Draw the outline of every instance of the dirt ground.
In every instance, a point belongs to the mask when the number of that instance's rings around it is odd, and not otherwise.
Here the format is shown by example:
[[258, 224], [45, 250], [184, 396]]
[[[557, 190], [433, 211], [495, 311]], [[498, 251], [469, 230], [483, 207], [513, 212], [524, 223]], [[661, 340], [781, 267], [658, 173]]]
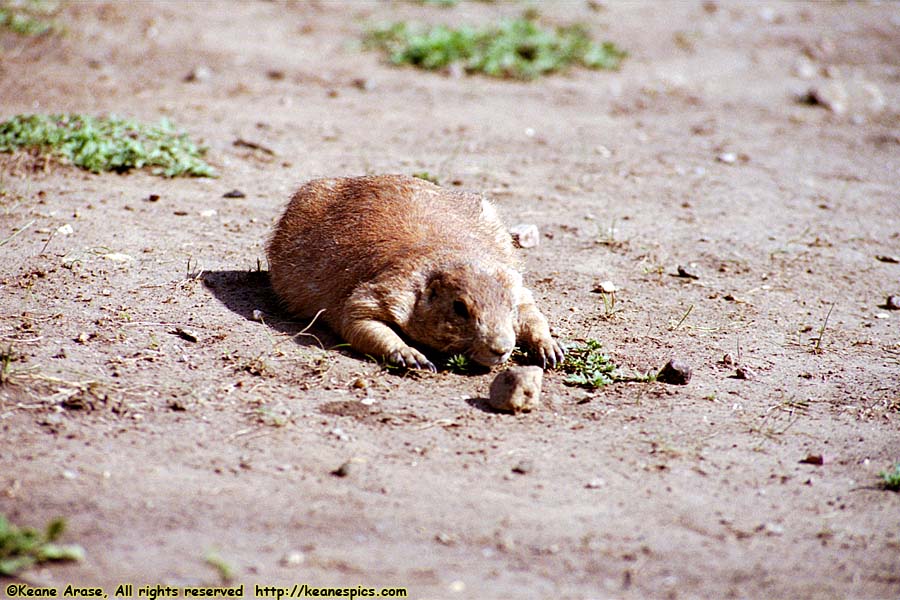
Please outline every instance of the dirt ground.
[[[0, 118], [28, 112], [110, 113], [156, 123], [164, 115], [205, 144], [220, 178], [167, 180], [144, 173], [94, 175], [54, 163], [43, 169], [27, 154], [0, 156], [0, 346], [16, 355], [0, 393], [0, 512], [16, 524], [39, 527], [57, 515], [69, 520], [63, 541], [84, 546], [82, 563], [40, 566], [20, 578], [35, 585], [93, 585], [219, 585], [219, 574], [205, 558], [213, 551], [232, 568], [235, 583], [407, 587], [412, 598], [900, 598], [900, 494], [878, 489], [879, 473], [900, 459], [900, 313], [880, 308], [889, 294], [900, 294], [900, 265], [876, 257], [900, 257], [900, 11], [896, 3], [556, 2], [539, 5], [546, 23], [585, 22], [597, 39], [611, 39], [631, 53], [620, 72], [573, 71], [528, 83], [393, 68], [358, 43], [367, 26], [396, 19], [482, 23], [521, 13], [524, 3], [464, 3], [449, 9], [397, 2], [68, 2], [60, 16], [68, 33], [32, 39], [0, 34]], [[527, 281], [561, 341], [600, 338], [615, 363], [637, 371], [656, 370], [674, 356], [694, 368], [689, 386], [622, 382], [594, 392], [564, 385], [562, 373], [546, 373], [541, 411], [515, 416], [490, 412], [485, 401], [492, 374], [399, 375], [338, 348], [336, 337], [281, 314], [268, 291], [263, 247], [273, 221], [295, 186], [319, 176], [423, 171], [494, 198], [506, 222], [537, 224], [542, 244], [523, 251]], [[591, 290], [604, 279], [618, 285], [614, 307]], [[813, 87], [819, 106], [797, 101]], [[348, 462], [346, 478], [330, 474]], [[679, 266], [697, 278], [675, 277]], [[235, 188], [246, 198], [222, 198]]]

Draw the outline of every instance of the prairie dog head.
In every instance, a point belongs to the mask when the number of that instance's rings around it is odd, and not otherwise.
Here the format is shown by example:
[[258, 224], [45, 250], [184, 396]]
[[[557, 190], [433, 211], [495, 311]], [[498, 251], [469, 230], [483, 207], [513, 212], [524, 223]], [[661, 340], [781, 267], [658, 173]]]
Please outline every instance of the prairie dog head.
[[446, 353], [463, 353], [476, 362], [489, 367], [505, 362], [513, 351], [516, 341], [516, 323], [518, 318], [517, 291], [521, 285], [521, 276], [510, 268], [486, 268], [476, 264], [462, 263], [437, 270], [427, 277], [424, 288], [418, 297], [409, 320], [407, 332], [413, 339]]

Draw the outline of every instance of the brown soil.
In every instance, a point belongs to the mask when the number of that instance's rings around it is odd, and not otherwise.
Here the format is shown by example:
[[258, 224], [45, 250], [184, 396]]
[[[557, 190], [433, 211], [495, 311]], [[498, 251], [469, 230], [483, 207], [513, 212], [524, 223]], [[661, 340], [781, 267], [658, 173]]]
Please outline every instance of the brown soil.
[[[597, 37], [615, 40], [632, 54], [619, 73], [578, 70], [528, 83], [393, 68], [355, 42], [370, 23], [403, 18], [479, 23], [521, 11], [522, 4], [468, 3], [447, 10], [404, 3], [264, 2], [73, 2], [63, 10], [68, 34], [32, 39], [0, 35], [0, 118], [23, 112], [113, 113], [154, 122], [164, 115], [207, 144], [221, 178], [164, 180], [144, 173], [94, 175], [20, 154], [1, 156], [0, 240], [33, 223], [0, 247], [0, 343], [16, 353], [0, 392], [0, 512], [19, 525], [39, 526], [58, 515], [69, 519], [64, 541], [85, 546], [85, 562], [37, 567], [22, 578], [36, 584], [118, 585], [219, 583], [218, 574], [203, 558], [212, 550], [234, 569], [235, 582], [327, 586], [407, 586], [412, 597], [896, 598], [900, 593], [900, 495], [878, 489], [878, 474], [900, 458], [900, 314], [878, 307], [900, 290], [900, 266], [875, 257], [900, 255], [900, 14], [895, 3], [772, 3], [558, 3], [541, 8], [550, 22], [586, 22]], [[492, 375], [399, 375], [337, 347], [337, 338], [279, 313], [267, 288], [262, 244], [293, 188], [317, 176], [429, 171], [445, 184], [489, 192], [509, 224], [535, 223], [544, 236], [539, 247], [523, 250], [528, 282], [561, 340], [599, 338], [618, 365], [638, 371], [657, 369], [674, 356], [694, 368], [688, 386], [624, 382], [593, 392], [565, 386], [559, 372], [545, 375], [542, 410], [519, 416], [491, 413], [484, 400]], [[591, 290], [604, 279], [620, 287], [613, 311]], [[828, 107], [797, 101], [812, 86]], [[273, 152], [234, 145], [241, 138]], [[209, 77], [184, 81], [199, 66]], [[674, 277], [679, 265], [699, 278]], [[247, 198], [221, 197], [237, 187]], [[345, 478], [330, 474], [348, 462]]]

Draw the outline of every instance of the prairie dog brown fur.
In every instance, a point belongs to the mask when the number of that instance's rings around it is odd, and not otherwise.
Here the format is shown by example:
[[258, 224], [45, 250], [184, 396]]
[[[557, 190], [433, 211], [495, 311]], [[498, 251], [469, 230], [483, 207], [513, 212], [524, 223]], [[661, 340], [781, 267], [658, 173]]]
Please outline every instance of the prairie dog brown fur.
[[321, 311], [325, 322], [358, 351], [403, 367], [437, 370], [423, 353], [407, 344], [404, 338], [445, 353], [461, 353], [487, 367], [506, 362], [518, 341], [544, 366], [555, 366], [563, 357], [563, 350], [551, 336], [546, 319], [537, 308], [517, 269], [511, 237], [491, 204], [476, 194], [443, 189], [426, 181], [400, 174], [359, 177], [320, 179], [306, 183], [293, 195], [268, 242], [267, 255], [272, 288], [288, 310], [299, 317], [312, 317]]

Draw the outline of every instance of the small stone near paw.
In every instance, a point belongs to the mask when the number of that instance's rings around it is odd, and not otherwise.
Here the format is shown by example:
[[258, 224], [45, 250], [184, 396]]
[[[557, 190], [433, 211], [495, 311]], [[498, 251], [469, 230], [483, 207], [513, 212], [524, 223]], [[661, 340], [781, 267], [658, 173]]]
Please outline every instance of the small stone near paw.
[[537, 246], [540, 241], [540, 235], [537, 226], [533, 224], [519, 224], [510, 228], [509, 231], [514, 241], [515, 245], [521, 248], [531, 248]]
[[661, 369], [657, 377], [658, 381], [665, 383], [676, 385], [685, 385], [689, 383], [692, 375], [692, 370], [690, 366], [681, 360], [676, 359], [672, 359]]
[[489, 403], [496, 410], [516, 413], [521, 412], [528, 412], [539, 407], [543, 372], [540, 367], [532, 366], [519, 366], [508, 368], [497, 375], [491, 385]]

